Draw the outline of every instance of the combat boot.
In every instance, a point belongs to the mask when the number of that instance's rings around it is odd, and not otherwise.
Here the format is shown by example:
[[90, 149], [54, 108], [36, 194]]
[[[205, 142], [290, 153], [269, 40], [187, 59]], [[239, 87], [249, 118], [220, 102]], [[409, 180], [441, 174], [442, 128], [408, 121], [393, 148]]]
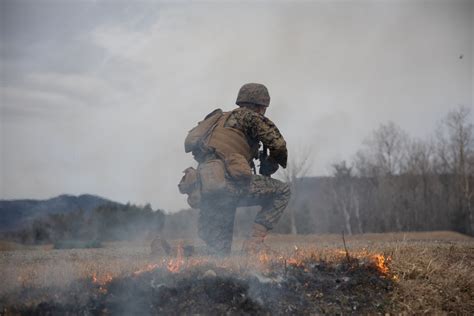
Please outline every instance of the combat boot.
[[244, 241], [242, 248], [242, 254], [256, 254], [263, 251], [269, 253], [274, 253], [276, 252], [264, 243], [265, 238], [267, 235], [269, 230], [265, 226], [255, 223], [252, 228], [252, 231], [250, 237]]

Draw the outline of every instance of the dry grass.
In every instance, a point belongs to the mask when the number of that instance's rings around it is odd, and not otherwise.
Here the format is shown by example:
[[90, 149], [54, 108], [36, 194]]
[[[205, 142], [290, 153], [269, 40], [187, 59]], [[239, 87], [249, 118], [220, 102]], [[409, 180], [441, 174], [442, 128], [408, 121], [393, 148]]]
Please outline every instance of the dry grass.
[[0, 252], [2, 251], [6, 251], [25, 250], [31, 250], [37, 248], [33, 246], [26, 246], [19, 243], [12, 242], [10, 241], [6, 241], [0, 240]]
[[[390, 269], [396, 279], [396, 285], [391, 295], [391, 304], [389, 312], [399, 314], [441, 314], [474, 315], [474, 238], [453, 232], [439, 231], [435, 232], [405, 233], [370, 234], [346, 236], [346, 241], [350, 252], [357, 254], [362, 251], [372, 253], [381, 253], [391, 257]], [[323, 250], [336, 248], [343, 249], [341, 235], [307, 236], [289, 236], [279, 235], [273, 237], [271, 241], [283, 248], [287, 248], [292, 244]]]
[[[451, 314], [474, 315], [474, 239], [460, 234], [447, 232], [423, 233], [371, 234], [345, 237], [350, 255], [354, 256], [379, 253], [391, 258], [390, 270], [395, 279], [395, 286], [390, 295], [390, 303], [386, 308], [386, 312], [398, 314]], [[76, 279], [96, 275], [98, 278], [130, 274], [160, 260], [149, 256], [148, 243], [118, 243], [106, 244], [106, 248], [92, 249], [53, 250], [46, 247], [41, 247], [30, 250], [24, 249], [13, 251], [18, 246], [12, 247], [6, 243], [0, 243], [1, 249], [8, 250], [0, 252], [0, 269], [2, 273], [3, 283], [0, 289], [0, 296], [9, 292], [33, 287], [56, 286], [63, 286]], [[330, 259], [333, 255], [340, 256], [343, 251], [342, 237], [337, 235], [314, 236], [316, 235], [302, 236], [273, 235], [267, 242], [274, 248], [284, 252], [288, 255], [294, 254], [296, 248], [305, 253], [313, 253], [321, 258]], [[241, 241], [237, 240], [234, 249], [239, 250]]]
[[399, 278], [392, 297], [392, 311], [421, 314], [435, 314], [444, 313], [470, 315], [474, 315], [474, 242], [464, 243], [442, 243], [436, 244], [424, 242], [402, 244], [392, 248], [393, 254], [392, 270]]

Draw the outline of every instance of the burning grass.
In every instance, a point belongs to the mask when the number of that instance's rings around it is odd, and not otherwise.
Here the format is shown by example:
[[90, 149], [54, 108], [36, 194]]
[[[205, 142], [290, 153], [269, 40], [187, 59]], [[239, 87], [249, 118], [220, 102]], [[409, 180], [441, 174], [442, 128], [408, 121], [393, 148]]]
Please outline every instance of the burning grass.
[[474, 310], [474, 242], [468, 238], [462, 239], [430, 241], [420, 238], [378, 241], [371, 236], [365, 240], [360, 236], [347, 238], [348, 257], [341, 242], [325, 241], [316, 235], [317, 244], [310, 236], [291, 237], [291, 246], [285, 236], [274, 236], [268, 241], [280, 254], [262, 254], [248, 258], [234, 255], [226, 259], [202, 256], [185, 257], [180, 247], [175, 256], [150, 258], [147, 247], [115, 245], [111, 248], [92, 249], [4, 252], [0, 262], [0, 266], [5, 276], [4, 285], [0, 292], [0, 310], [5, 314], [192, 314], [313, 314], [317, 313], [368, 314], [386, 313], [473, 314]]
[[264, 314], [288, 314], [372, 312], [383, 312], [385, 306], [388, 302], [388, 294], [392, 289], [392, 276], [386, 270], [386, 260], [378, 261], [375, 256], [359, 259], [354, 257], [349, 261], [338, 252], [331, 253], [331, 261], [317, 253], [297, 249], [292, 256], [276, 256], [263, 253], [256, 257], [251, 258], [236, 256], [223, 259], [208, 257], [187, 258], [180, 256], [173, 258], [165, 258], [154, 264], [150, 264], [131, 274], [119, 276], [93, 274], [89, 277], [75, 281], [65, 288], [56, 287], [31, 289], [6, 296], [6, 314], [27, 314], [31, 313], [50, 314], [78, 313], [83, 314], [188, 314], [192, 313], [233, 314], [251, 313]]

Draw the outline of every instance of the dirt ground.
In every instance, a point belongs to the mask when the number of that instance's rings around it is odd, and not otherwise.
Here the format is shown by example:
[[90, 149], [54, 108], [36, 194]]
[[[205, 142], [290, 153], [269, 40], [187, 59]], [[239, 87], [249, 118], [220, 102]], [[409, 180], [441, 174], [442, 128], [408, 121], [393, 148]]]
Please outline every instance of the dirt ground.
[[[206, 257], [177, 259], [150, 256], [149, 242], [110, 243], [99, 249], [81, 249], [55, 250], [50, 246], [24, 247], [0, 241], [0, 268], [2, 279], [0, 290], [0, 314], [24, 314], [30, 312], [48, 314], [80, 313], [85, 314], [126, 314], [122, 305], [117, 305], [116, 301], [137, 301], [136, 293], [141, 293], [151, 301], [143, 301], [143, 306], [152, 305], [153, 309], [146, 311], [151, 314], [227, 313], [234, 314], [304, 314], [333, 313], [356, 314], [362, 313], [379, 314], [451, 314], [474, 315], [474, 238], [451, 232], [425, 232], [420, 233], [366, 234], [346, 237], [347, 254], [340, 235], [272, 235], [266, 242], [280, 254], [257, 258], [242, 258], [239, 254], [241, 240], [235, 240], [231, 258], [219, 259]], [[387, 271], [377, 270], [373, 258], [381, 258]], [[203, 244], [198, 241], [193, 241], [197, 249]], [[170, 274], [176, 264], [182, 265]], [[175, 245], [184, 241], [170, 241]], [[88, 284], [85, 292], [84, 281]], [[137, 310], [128, 310], [131, 314]]]

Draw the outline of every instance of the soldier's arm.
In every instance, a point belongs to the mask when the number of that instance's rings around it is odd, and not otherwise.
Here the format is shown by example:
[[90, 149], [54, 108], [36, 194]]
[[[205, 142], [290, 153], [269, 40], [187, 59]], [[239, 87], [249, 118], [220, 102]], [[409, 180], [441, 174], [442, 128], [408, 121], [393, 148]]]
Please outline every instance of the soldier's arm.
[[272, 121], [266, 117], [260, 114], [256, 113], [252, 113], [252, 117], [249, 121], [251, 129], [252, 136], [256, 139], [262, 142], [264, 146], [268, 148], [270, 152], [269, 159], [273, 160], [286, 169], [287, 161], [287, 156], [288, 154], [285, 140], [278, 129]]

